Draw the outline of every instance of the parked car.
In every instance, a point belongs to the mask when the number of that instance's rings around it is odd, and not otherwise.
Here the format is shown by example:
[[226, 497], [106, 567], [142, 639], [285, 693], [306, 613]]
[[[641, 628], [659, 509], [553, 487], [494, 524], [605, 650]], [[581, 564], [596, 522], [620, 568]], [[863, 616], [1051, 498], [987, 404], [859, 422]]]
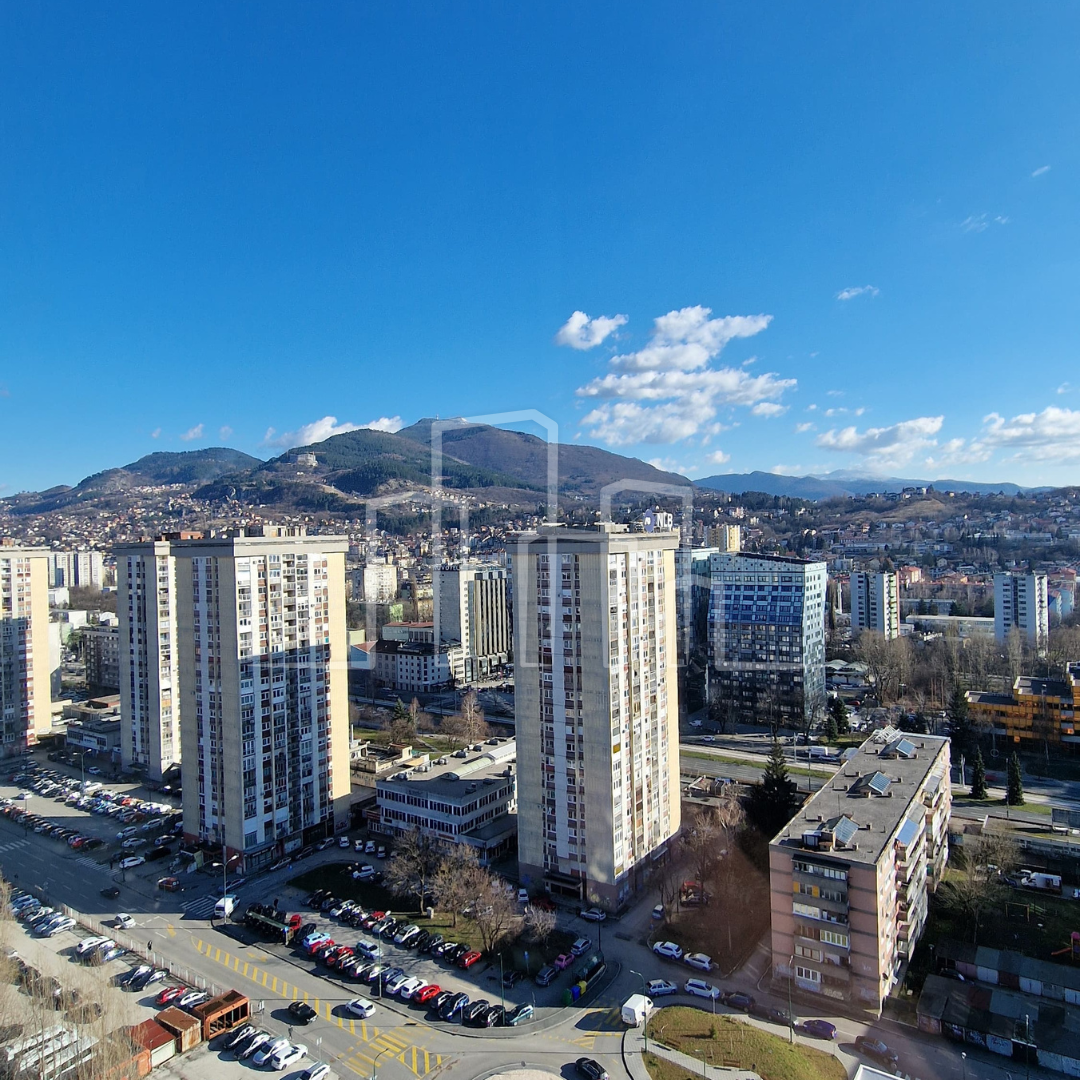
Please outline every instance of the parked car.
[[605, 920], [607, 916], [603, 910], [597, 907], [592, 907], [581, 912], [580, 917], [588, 921], [600, 922]]
[[302, 1059], [307, 1055], [307, 1047], [302, 1044], [288, 1044], [286, 1047], [272, 1056], [269, 1063], [271, 1068], [278, 1071], [286, 1069]]
[[658, 904], [653, 907], [651, 915], [652, 919], [657, 920], [663, 919], [665, 913], [663, 904]]
[[134, 927], [135, 923], [134, 917], [127, 913], [118, 913], [113, 920], [113, 924], [116, 928], [123, 929], [128, 929]]
[[882, 1041], [874, 1037], [866, 1035], [861, 1035], [855, 1038], [855, 1049], [886, 1067], [896, 1068], [898, 1064], [898, 1055]]
[[586, 938], [577, 938], [571, 946], [571, 953], [575, 958], [583, 956], [591, 947], [591, 941]]
[[313, 1066], [302, 1073], [300, 1080], [327, 1080], [331, 1071], [330, 1067], [327, 1063], [317, 1062]]
[[503, 1022], [505, 1026], [515, 1026], [532, 1018], [534, 1014], [534, 1007], [528, 1003], [523, 1003], [515, 1007], [506, 1014]]
[[789, 1014], [785, 1011], [765, 1004], [765, 1003], [755, 1003], [748, 1010], [750, 1015], [758, 1019], [765, 1021], [783, 1025], [789, 1025]]
[[[184, 994], [188, 992], [188, 988], [181, 985], [165, 987], [155, 998], [155, 1002], [159, 1007], [163, 1007]], [[253, 1033], [253, 1029], [248, 1033]]]
[[281, 1037], [263, 1044], [258, 1050], [257, 1050], [252, 1059], [254, 1065], [261, 1067], [269, 1063], [273, 1057], [291, 1045], [287, 1038]]
[[350, 842], [347, 836], [341, 836], [338, 840], [338, 845], [340, 849], [344, 850], [348, 850], [350, 847]]
[[457, 966], [462, 969], [467, 969], [481, 959], [482, 955], [479, 951], [471, 950], [461, 956], [457, 961]]
[[491, 1003], [486, 999], [478, 999], [462, 1009], [462, 1019], [463, 1023], [472, 1025], [476, 1024], [483, 1013], [490, 1007]]
[[701, 953], [692, 953], [684, 956], [684, 962], [688, 965], [702, 971], [710, 971], [713, 965], [711, 959], [708, 955]]
[[664, 958], [677, 960], [681, 958], [683, 954], [682, 948], [675, 943], [670, 941], [661, 941], [653, 944], [652, 949], [655, 954]]
[[443, 1003], [438, 1012], [439, 1018], [443, 1020], [451, 1020], [460, 1013], [468, 1004], [470, 999], [466, 993], [458, 993], [453, 995]]
[[688, 994], [713, 1000], [719, 999], [721, 993], [719, 989], [711, 984], [702, 979], [692, 978], [687, 980], [684, 986], [684, 991]]
[[145, 858], [141, 856], [131, 856], [121, 860], [119, 865], [122, 870], [133, 869], [145, 863]]
[[272, 1041], [271, 1033], [259, 1030], [239, 1049], [238, 1056], [241, 1059], [248, 1059], [264, 1046]]
[[543, 987], [548, 986], [555, 978], [558, 974], [558, 970], [553, 965], [546, 965], [539, 970], [534, 978], [535, 983]]
[[738, 991], [725, 991], [721, 996], [721, 1002], [731, 1008], [743, 1011], [749, 1011], [755, 1004], [755, 1000], [751, 995]]
[[556, 971], [563, 971], [572, 965], [574, 957], [571, 954], [565, 953], [557, 956], [552, 965]]
[[245, 1024], [226, 1035], [223, 1045], [223, 1049], [230, 1050], [237, 1048], [243, 1042], [255, 1034], [256, 1030], [255, 1026], [251, 1024]]
[[414, 1004], [428, 1004], [442, 992], [441, 987], [436, 984], [428, 984], [417, 991], [413, 996], [412, 1000]]
[[425, 980], [415, 976], [406, 979], [404, 983], [397, 989], [397, 995], [401, 1000], [406, 1001], [412, 1000], [415, 994], [424, 988], [427, 984]]
[[662, 979], [656, 979], [648, 982], [647, 985], [648, 996], [653, 998], [675, 994], [679, 991], [676, 984], [670, 981]]

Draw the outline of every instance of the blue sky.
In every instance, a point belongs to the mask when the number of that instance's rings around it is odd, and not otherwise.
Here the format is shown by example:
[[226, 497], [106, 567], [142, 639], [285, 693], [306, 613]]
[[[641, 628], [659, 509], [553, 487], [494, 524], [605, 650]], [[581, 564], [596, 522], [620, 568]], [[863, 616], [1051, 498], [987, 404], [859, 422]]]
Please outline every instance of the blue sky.
[[804, 473], [843, 469], [908, 476], [1065, 483], [1080, 481], [1080, 227], [1076, 210], [1080, 182], [1080, 7], [1067, 4], [740, 4], [272, 3], [258, 5], [13, 3], [0, 7], [0, 478], [6, 492], [67, 482], [154, 451], [226, 444], [260, 455], [343, 426], [535, 408], [558, 422], [562, 440], [581, 439], [700, 475], [759, 468]]

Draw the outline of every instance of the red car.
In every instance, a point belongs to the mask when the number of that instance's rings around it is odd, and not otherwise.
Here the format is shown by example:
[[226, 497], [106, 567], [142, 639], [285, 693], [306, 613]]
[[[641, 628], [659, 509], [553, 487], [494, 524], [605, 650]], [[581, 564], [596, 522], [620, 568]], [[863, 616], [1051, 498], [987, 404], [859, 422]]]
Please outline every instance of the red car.
[[185, 986], [170, 986], [161, 991], [157, 996], [155, 1000], [157, 1005], [163, 1006], [187, 993], [189, 988]]
[[561, 971], [571, 966], [574, 958], [571, 954], [560, 954], [552, 964], [556, 971]]
[[482, 953], [472, 950], [463, 955], [458, 961], [458, 968], [467, 969], [481, 959]]
[[337, 967], [345, 960], [354, 955], [354, 950], [352, 947], [344, 946], [333, 950], [324, 956], [324, 960], [329, 967]]
[[432, 984], [422, 988], [413, 996], [412, 1001], [418, 1004], [422, 1004], [426, 1003], [441, 993], [441, 989], [438, 985]]
[[316, 959], [320, 959], [330, 950], [336, 948], [336, 942], [332, 939], [326, 939], [315, 944], [310, 951], [310, 955]]

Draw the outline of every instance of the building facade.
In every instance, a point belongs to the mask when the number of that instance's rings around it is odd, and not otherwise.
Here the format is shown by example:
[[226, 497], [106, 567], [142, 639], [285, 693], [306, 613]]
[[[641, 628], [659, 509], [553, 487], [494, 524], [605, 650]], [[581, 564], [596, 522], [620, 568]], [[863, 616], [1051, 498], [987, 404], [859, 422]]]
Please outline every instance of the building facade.
[[854, 634], [864, 630], [876, 631], [891, 640], [900, 636], [900, 613], [898, 576], [896, 572], [876, 572], [858, 571], [852, 573], [850, 579], [851, 613], [851, 627]]
[[436, 641], [443, 645], [460, 645], [464, 660], [463, 682], [468, 685], [493, 677], [508, 663], [512, 655], [512, 635], [508, 597], [508, 582], [505, 567], [467, 563], [463, 564], [444, 564], [433, 572], [433, 613]]
[[741, 550], [741, 526], [737, 524], [723, 524], [721, 525], [707, 527], [705, 531], [706, 545], [722, 552], [737, 552]]
[[144, 772], [149, 777], [159, 781], [167, 769], [181, 761], [181, 706], [177, 620], [176, 566], [170, 540], [162, 539], [117, 547], [116, 554], [119, 628], [118, 659], [121, 706], [121, 755], [124, 768]]
[[89, 549], [68, 552], [49, 552], [50, 587], [64, 587], [101, 588], [104, 583], [104, 561], [102, 552]]
[[375, 779], [379, 831], [391, 835], [417, 828], [424, 835], [449, 843], [462, 843], [476, 848], [482, 864], [508, 853], [515, 843], [517, 831], [517, 783], [515, 739], [492, 739], [477, 748], [465, 749], [431, 762], [424, 754], [412, 764]]
[[51, 727], [49, 620], [48, 590], [49, 586], [48, 552], [44, 549], [20, 548], [0, 545], [0, 727], [3, 756], [17, 754], [36, 743], [39, 734], [48, 732]]
[[951, 806], [949, 738], [924, 735], [906, 736], [892, 729], [881, 729], [858, 749], [847, 752], [834, 780], [818, 791], [770, 844], [771, 933], [773, 977], [784, 987], [790, 977], [797, 991], [846, 1001], [879, 1014], [890, 989], [899, 981], [925, 925], [929, 893], [937, 887], [948, 859], [948, 823]]
[[827, 574], [826, 564], [790, 557], [743, 553], [717, 553], [710, 558], [711, 584], [709, 614], [710, 698], [731, 702], [735, 711], [780, 719], [812, 716], [824, 709], [826, 696], [825, 679], [825, 617]]
[[519, 766], [519, 868], [522, 882], [615, 910], [644, 884], [647, 870], [680, 828], [680, 794], [678, 770], [678, 704], [674, 553], [679, 544], [678, 533], [631, 534], [605, 522], [594, 530], [547, 527], [522, 539], [513, 556], [517, 751]]
[[344, 563], [346, 537], [306, 536], [303, 529], [265, 527], [234, 530], [221, 537], [172, 542], [176, 568], [184, 783], [184, 833], [189, 840], [221, 844], [249, 870], [260, 866], [348, 825], [350, 785]]
[[1041, 651], [1046, 647], [1049, 629], [1049, 612], [1046, 574], [1033, 574], [995, 573], [994, 578], [995, 606], [994, 611], [996, 641], [1005, 642], [1014, 627], [1019, 630], [1030, 647]]
[[80, 637], [82, 642], [87, 684], [90, 695], [95, 695], [107, 692], [118, 692], [120, 688], [120, 632], [118, 626], [91, 626], [84, 629]]
[[1068, 663], [1064, 680], [1022, 676], [1016, 678], [1010, 693], [968, 691], [966, 695], [972, 720], [991, 729], [996, 737], [1006, 738], [1010, 743], [1033, 750], [1042, 750], [1051, 745], [1066, 745], [1073, 747], [1080, 743], [1077, 720], [1080, 715], [1080, 662]]
[[721, 550], [715, 547], [693, 548], [681, 546], [675, 551], [676, 581], [676, 605], [679, 658], [680, 664], [684, 664], [696, 653], [708, 647], [708, 614], [711, 589], [711, 556]]

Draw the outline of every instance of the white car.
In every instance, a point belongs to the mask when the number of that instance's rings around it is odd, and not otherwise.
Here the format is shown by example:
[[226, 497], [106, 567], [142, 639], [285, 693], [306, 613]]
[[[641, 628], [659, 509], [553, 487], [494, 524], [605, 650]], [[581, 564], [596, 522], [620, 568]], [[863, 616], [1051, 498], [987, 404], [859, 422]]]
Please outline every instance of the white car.
[[406, 1001], [411, 1000], [414, 994], [427, 985], [427, 981], [417, 977], [411, 977], [404, 982], [398, 990], [398, 997], [402, 1000]]
[[330, 1073], [330, 1065], [321, 1062], [315, 1064], [310, 1068], [301, 1074], [300, 1080], [326, 1080]]
[[126, 913], [118, 913], [114, 920], [114, 926], [121, 929], [126, 929], [134, 927], [135, 921], [131, 915]]
[[601, 909], [594, 907], [581, 912], [581, 918], [589, 921], [600, 922], [606, 920], [606, 913]]
[[239, 1057], [241, 1060], [249, 1058], [254, 1054], [262, 1047], [268, 1044], [272, 1040], [272, 1036], [268, 1032], [262, 1031], [258, 1031], [240, 1052]]
[[420, 928], [414, 924], [409, 924], [404, 927], [395, 934], [393, 938], [394, 943], [401, 945], [405, 945], [414, 937], [419, 936], [420, 932]]
[[277, 1070], [284, 1070], [299, 1061], [307, 1055], [307, 1047], [302, 1044], [289, 1044], [286, 1048], [273, 1056], [270, 1060], [270, 1068]]
[[262, 1045], [255, 1054], [252, 1060], [254, 1065], [258, 1066], [262, 1066], [266, 1064], [278, 1054], [291, 1047], [290, 1041], [284, 1037], [279, 1037]]
[[661, 979], [656, 979], [648, 982], [647, 986], [648, 996], [654, 998], [674, 994], [678, 992], [678, 988], [676, 984], [670, 981]]
[[684, 956], [684, 962], [690, 966], [706, 972], [711, 970], [713, 965], [711, 959], [708, 955], [701, 953], [691, 953]]
[[369, 1000], [363, 997], [359, 997], [349, 1002], [346, 1006], [346, 1010], [352, 1015], [358, 1018], [365, 1019], [373, 1015], [376, 1006]]
[[697, 996], [707, 998], [714, 1000], [718, 999], [720, 995], [720, 990], [711, 984], [703, 980], [693, 978], [687, 980], [684, 987], [685, 992], [693, 996]]
[[103, 936], [93, 936], [82, 939], [76, 946], [76, 954], [82, 956], [98, 946], [109, 940], [109, 939]]
[[122, 860], [119, 865], [121, 869], [132, 869], [145, 863], [145, 858], [141, 856], [130, 856]]
[[397, 995], [403, 985], [409, 980], [408, 976], [401, 974], [391, 979], [384, 984], [383, 991], [386, 996], [393, 996]]
[[345, 850], [349, 849], [351, 845], [349, 840], [347, 836], [343, 836], [339, 838], [338, 843], [339, 848]]
[[656, 942], [652, 947], [654, 954], [665, 958], [678, 960], [682, 957], [683, 952], [680, 946], [670, 941]]
[[72, 918], [68, 917], [64, 917], [49, 926], [46, 936], [50, 937], [55, 935], [75, 928], [77, 922]]
[[355, 853], [362, 853], [364, 849], [364, 841], [361, 839], [355, 839], [353, 847]]

